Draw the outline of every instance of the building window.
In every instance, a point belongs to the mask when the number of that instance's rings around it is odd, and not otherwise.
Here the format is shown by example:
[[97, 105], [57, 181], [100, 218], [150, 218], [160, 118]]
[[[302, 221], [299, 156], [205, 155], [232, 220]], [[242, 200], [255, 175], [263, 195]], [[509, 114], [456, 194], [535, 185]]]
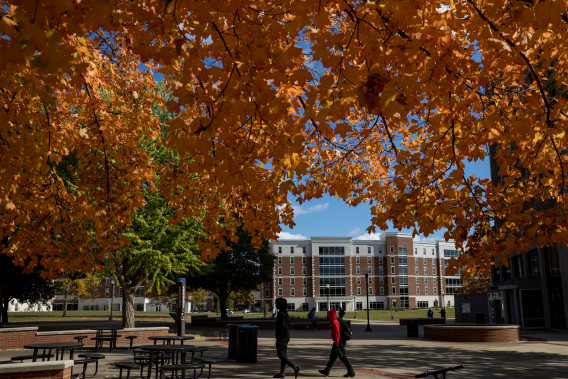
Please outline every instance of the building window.
[[278, 285], [281, 286], [283, 282], [283, 279], [282, 278], [278, 278]]
[[295, 285], [295, 278], [290, 278], [290, 283], [292, 286]]
[[360, 258], [358, 255], [356, 258], [356, 264], [360, 264]]
[[357, 287], [357, 295], [361, 295], [361, 288], [359, 287]]
[[424, 275], [427, 275], [427, 267], [424, 267]]
[[394, 276], [395, 272], [395, 267], [393, 266], [391, 266], [391, 274], [393, 274]]
[[291, 288], [290, 291], [291, 296], [295, 296], [295, 289], [293, 288]]
[[394, 254], [394, 246], [390, 246], [390, 253], [393, 254]]
[[418, 301], [417, 303], [417, 307], [423, 309], [430, 307], [428, 305], [428, 301]]
[[290, 264], [294, 264], [294, 257], [290, 257]]
[[383, 274], [383, 266], [379, 266], [379, 274]]
[[305, 277], [303, 278], [302, 279], [302, 280], [304, 287], [307, 283], [307, 278]]
[[362, 302], [356, 302], [356, 310], [363, 310]]
[[436, 284], [436, 277], [434, 277], [433, 280], [433, 284]]
[[278, 291], [278, 296], [282, 296], [283, 295], [283, 291], [282, 288], [279, 288]]
[[306, 256], [302, 257], [302, 264], [306, 264], [306, 257], [304, 257]]
[[384, 284], [384, 277], [380, 276], [382, 277], [379, 277], [379, 282], [380, 284]]
[[280, 245], [278, 248], [278, 254], [282, 254], [282, 248]]
[[372, 257], [368, 257], [367, 262], [369, 264], [373, 263], [372, 262]]
[[379, 247], [378, 251], [379, 249], [379, 254], [383, 254], [382, 247]]
[[432, 274], [435, 275], [436, 275], [436, 269], [434, 266], [432, 269]]
[[426, 248], [423, 248], [423, 255], [426, 255]]
[[428, 287], [425, 287], [425, 294], [428, 294]]
[[356, 274], [360, 274], [360, 268], [358, 265], [356, 268]]
[[282, 267], [278, 267], [278, 275], [282, 275]]
[[399, 246], [398, 249], [398, 254], [401, 255], [407, 255], [407, 248], [402, 246]]
[[105, 284], [106, 286], [110, 286], [110, 278], [105, 278]]
[[384, 295], [384, 287], [380, 287], [380, 295]]
[[379, 264], [383, 264], [383, 258], [381, 255], [379, 258]]
[[416, 277], [416, 284], [419, 284], [419, 277]]
[[416, 247], [414, 251], [415, 255], [417, 255], [417, 249]]
[[433, 248], [431, 251], [432, 256], [433, 255], [435, 255], [435, 252]]
[[396, 287], [393, 286], [392, 289], [392, 294], [396, 294]]
[[294, 275], [294, 267], [291, 267], [290, 270], [290, 275]]
[[368, 284], [371, 285], [372, 283], [372, 277], [369, 277], [368, 280]]
[[432, 261], [432, 265], [435, 265], [435, 258], [432, 258], [431, 261]]
[[420, 288], [418, 285], [416, 288], [416, 294], [420, 294]]
[[109, 288], [105, 288], [105, 297], [110, 297], [110, 292]]
[[305, 288], [303, 288], [303, 295], [304, 297], [307, 296], [307, 289]]
[[265, 297], [270, 297], [270, 292], [267, 288], [267, 290], [265, 290]]
[[307, 274], [307, 268], [306, 267], [302, 267], [302, 274], [305, 275]]
[[437, 289], [435, 286], [433, 289], [433, 293], [436, 294], [437, 294]]
[[362, 278], [358, 277], [356, 279], [356, 284], [359, 285], [361, 284], [361, 279]]
[[294, 247], [292, 247], [290, 248], [291, 254], [294, 254]]
[[428, 277], [424, 277], [424, 283], [427, 284], [428, 282]]
[[419, 268], [417, 267], [415, 267], [415, 274], [418, 275], [419, 273]]
[[265, 286], [268, 287], [270, 286], [270, 282], [268, 280], [266, 283], [265, 281]]
[[367, 251], [368, 249], [368, 254], [371, 254], [371, 248], [369, 245], [368, 247]]
[[393, 256], [391, 256], [391, 264], [395, 264], [395, 260]]
[[415, 257], [415, 265], [418, 265], [418, 259], [419, 258]]
[[426, 265], [427, 263], [427, 258], [423, 258], [423, 264]]
[[282, 264], [282, 257], [279, 256], [278, 259], [278, 264]]
[[391, 277], [391, 284], [396, 284], [396, 278], [395, 277]]
[[359, 254], [359, 247], [356, 247], [356, 254]]
[[369, 289], [369, 295], [373, 295], [373, 289], [371, 286]]

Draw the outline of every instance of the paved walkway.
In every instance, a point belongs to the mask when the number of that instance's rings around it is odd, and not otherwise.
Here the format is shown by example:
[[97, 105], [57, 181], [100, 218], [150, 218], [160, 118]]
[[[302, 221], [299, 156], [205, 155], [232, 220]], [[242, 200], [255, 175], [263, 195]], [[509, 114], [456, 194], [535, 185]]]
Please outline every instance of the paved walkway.
[[[464, 343], [429, 341], [423, 338], [423, 330], [420, 326], [420, 338], [406, 338], [406, 327], [392, 322], [375, 322], [371, 324], [372, 332], [365, 332], [366, 323], [353, 322], [354, 339], [348, 342], [347, 351], [354, 366], [358, 378], [412, 378], [423, 371], [461, 364], [465, 365], [464, 369], [448, 373], [447, 378], [568, 378], [568, 331], [522, 331], [522, 341], [515, 343]], [[279, 370], [279, 361], [276, 355], [272, 330], [260, 330], [258, 345], [258, 364], [237, 363], [227, 359], [227, 342], [219, 341], [215, 330], [206, 328], [197, 330], [189, 329], [187, 333], [197, 335], [192, 344], [208, 346], [207, 356], [217, 358], [218, 362], [214, 365], [212, 378], [270, 378]], [[301, 367], [300, 378], [315, 378], [322, 377], [318, 372], [327, 361], [331, 345], [329, 330], [312, 331], [293, 331], [288, 350], [289, 357]], [[103, 361], [97, 378], [118, 378], [118, 370], [110, 366], [111, 361], [131, 360], [132, 353], [127, 349], [110, 352], [102, 351], [107, 358]], [[340, 378], [347, 372], [339, 361], [331, 372], [330, 377]], [[10, 356], [22, 353], [4, 350], [0, 354], [0, 361], [9, 360]], [[287, 378], [293, 378], [293, 371], [287, 367]]]

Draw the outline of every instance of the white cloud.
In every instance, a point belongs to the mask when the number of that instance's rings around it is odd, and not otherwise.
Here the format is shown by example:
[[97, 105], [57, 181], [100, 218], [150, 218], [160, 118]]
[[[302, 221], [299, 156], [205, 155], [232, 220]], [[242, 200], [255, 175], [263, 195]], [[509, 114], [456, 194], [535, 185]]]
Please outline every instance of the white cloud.
[[443, 237], [434, 235], [435, 236], [428, 237], [420, 236], [422, 235], [418, 235], [413, 238], [414, 243], [415, 242], [430, 242], [428, 243], [436, 242], [441, 239], [443, 239]]
[[371, 233], [369, 234], [364, 234], [353, 238], [353, 239], [358, 240], [380, 240], [381, 238], [381, 234], [377, 233]]
[[357, 227], [353, 228], [348, 234], [348, 236], [352, 237], [360, 233], [361, 232], [361, 228]]
[[308, 238], [300, 234], [294, 234], [287, 232], [281, 232], [279, 233], [278, 234], [278, 240], [304, 240], [308, 239]]
[[293, 207], [295, 216], [304, 214], [308, 214], [316, 212], [321, 212], [326, 211], [329, 207], [329, 202], [326, 202], [322, 204], [319, 204], [307, 207], [303, 207], [302, 205], [294, 205]]

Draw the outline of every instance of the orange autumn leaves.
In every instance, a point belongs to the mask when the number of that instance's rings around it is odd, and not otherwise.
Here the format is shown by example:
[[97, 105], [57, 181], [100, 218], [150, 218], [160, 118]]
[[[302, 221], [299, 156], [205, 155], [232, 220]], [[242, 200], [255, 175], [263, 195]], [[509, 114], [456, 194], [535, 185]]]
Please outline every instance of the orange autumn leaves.
[[[274, 238], [281, 222], [293, 224], [289, 199], [307, 200], [329, 193], [355, 205], [366, 201], [372, 209], [371, 230], [387, 227], [387, 222], [427, 235], [440, 228], [448, 228], [447, 237], [470, 249], [460, 263], [486, 270], [495, 259], [519, 250], [566, 241], [565, 189], [566, 165], [566, 43], [567, 39], [566, 4], [562, 1], [531, 2], [463, 1], [251, 1], [230, 0], [201, 2], [154, 1], [121, 3], [45, 1], [5, 1], [0, 26], [0, 68], [10, 74], [0, 78], [1, 104], [5, 116], [0, 119], [2, 166], [2, 236], [11, 236], [17, 225], [25, 225], [8, 247], [19, 260], [42, 258], [53, 267], [84, 266], [98, 261], [120, 243], [120, 231], [141, 201], [140, 187], [160, 172], [160, 189], [178, 209], [178, 216], [202, 219], [210, 238], [200, 243], [204, 255], [214, 254], [235, 231], [225, 223], [238, 218], [259, 238]], [[162, 106], [174, 115], [163, 135], [149, 105], [162, 102], [153, 90], [150, 72], [141, 72], [139, 62], [153, 68], [172, 97]], [[186, 158], [169, 165], [155, 165], [138, 142], [158, 138]], [[466, 170], [465, 162], [487, 159], [491, 146], [500, 180], [494, 183]], [[56, 171], [53, 164], [74, 159], [67, 172]], [[89, 247], [88, 230], [95, 230], [97, 245]]]

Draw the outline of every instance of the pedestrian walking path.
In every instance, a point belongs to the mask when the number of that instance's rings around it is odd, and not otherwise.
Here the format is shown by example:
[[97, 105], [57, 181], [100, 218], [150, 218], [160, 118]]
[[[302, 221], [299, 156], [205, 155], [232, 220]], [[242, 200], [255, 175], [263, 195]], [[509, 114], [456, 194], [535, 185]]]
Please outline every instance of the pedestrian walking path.
[[[423, 339], [423, 330], [420, 326], [419, 338], [407, 338], [406, 327], [393, 322], [375, 322], [371, 324], [372, 332], [366, 332], [366, 323], [359, 323], [354, 319], [352, 326], [354, 337], [347, 343], [347, 353], [354, 366], [357, 378], [411, 378], [425, 371], [463, 364], [464, 369], [447, 373], [447, 378], [568, 378], [568, 331], [521, 331], [523, 340], [515, 343], [464, 343], [432, 341]], [[260, 330], [258, 342], [258, 363], [240, 363], [227, 359], [227, 342], [217, 339], [218, 330], [205, 328], [197, 330], [188, 327], [187, 333], [197, 336], [191, 343], [208, 347], [207, 356], [217, 358], [217, 362], [213, 367], [213, 378], [270, 378], [279, 371], [279, 361], [276, 355], [274, 330]], [[288, 357], [301, 367], [300, 378], [322, 378], [318, 371], [323, 368], [328, 359], [331, 346], [330, 330], [304, 331], [293, 330], [288, 348]], [[132, 352], [126, 349], [111, 352], [101, 351], [107, 358], [101, 362], [97, 378], [118, 378], [118, 371], [110, 363], [132, 359]], [[347, 371], [338, 360], [329, 377], [342, 378]], [[22, 353], [12, 350], [1, 350], [0, 362]], [[293, 372], [287, 367], [286, 376], [293, 379]], [[132, 372], [131, 377], [139, 378], [138, 373]]]

